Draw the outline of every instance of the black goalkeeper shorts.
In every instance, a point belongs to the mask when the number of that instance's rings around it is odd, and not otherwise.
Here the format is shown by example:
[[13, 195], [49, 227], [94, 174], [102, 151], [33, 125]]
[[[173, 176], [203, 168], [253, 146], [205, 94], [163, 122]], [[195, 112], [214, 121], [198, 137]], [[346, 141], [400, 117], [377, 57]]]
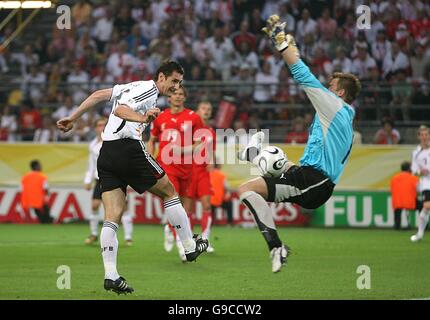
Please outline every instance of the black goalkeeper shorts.
[[330, 197], [332, 195], [335, 184], [325, 175], [319, 171], [311, 167], [305, 166], [292, 166], [289, 170], [280, 177], [276, 178], [263, 177], [267, 185], [268, 191], [268, 201], [277, 203], [282, 202], [288, 202], [295, 203], [306, 209], [316, 209], [325, 203]]

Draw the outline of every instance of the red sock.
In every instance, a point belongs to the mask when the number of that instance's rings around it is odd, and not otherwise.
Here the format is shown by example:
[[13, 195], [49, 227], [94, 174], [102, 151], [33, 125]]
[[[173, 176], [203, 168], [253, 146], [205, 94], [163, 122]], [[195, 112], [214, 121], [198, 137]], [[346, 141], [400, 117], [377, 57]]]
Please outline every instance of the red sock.
[[202, 228], [202, 237], [206, 239], [208, 239], [210, 234], [210, 230], [212, 222], [212, 212], [210, 211], [204, 211], [202, 214], [201, 226]]

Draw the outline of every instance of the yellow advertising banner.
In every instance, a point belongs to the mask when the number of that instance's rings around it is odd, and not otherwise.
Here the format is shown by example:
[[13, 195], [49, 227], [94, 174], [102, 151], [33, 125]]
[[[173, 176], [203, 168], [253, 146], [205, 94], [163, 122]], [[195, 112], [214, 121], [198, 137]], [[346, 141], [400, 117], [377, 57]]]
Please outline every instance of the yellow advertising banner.
[[[29, 171], [29, 164], [31, 160], [36, 159], [40, 160], [44, 173], [48, 175], [50, 185], [67, 185], [71, 186], [82, 185], [88, 162], [88, 145], [84, 144], [23, 144], [0, 144], [0, 186], [14, 186], [19, 185], [22, 175]], [[390, 178], [399, 171], [401, 162], [411, 159], [411, 154], [415, 146], [409, 145], [391, 146], [357, 145], [352, 148], [351, 156], [337, 188], [344, 190], [388, 190]], [[236, 155], [238, 150], [237, 146], [229, 144], [217, 144], [217, 158], [223, 160], [222, 170], [227, 174], [229, 184], [232, 188], [236, 188], [243, 182], [257, 175], [257, 171], [248, 164], [238, 162]], [[276, 144], [284, 150], [290, 160], [297, 163], [305, 150], [303, 145], [296, 145]]]

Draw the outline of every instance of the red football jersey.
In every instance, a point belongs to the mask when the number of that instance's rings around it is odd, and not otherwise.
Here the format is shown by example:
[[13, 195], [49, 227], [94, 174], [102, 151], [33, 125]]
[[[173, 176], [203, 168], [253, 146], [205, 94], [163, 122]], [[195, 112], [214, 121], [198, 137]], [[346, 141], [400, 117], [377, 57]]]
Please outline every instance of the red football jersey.
[[173, 174], [182, 177], [186, 177], [190, 175], [192, 167], [192, 153], [185, 155], [177, 151], [181, 146], [181, 152], [183, 147], [192, 145], [195, 140], [194, 133], [204, 125], [201, 118], [192, 110], [186, 108], [177, 114], [172, 114], [170, 109], [165, 110], [151, 123], [151, 135], [158, 138], [159, 146], [159, 151], [157, 156], [157, 160], [168, 174]]
[[[197, 131], [195, 135], [195, 140], [199, 141], [202, 140], [202, 149], [194, 155], [193, 164], [193, 171], [202, 169], [206, 170], [207, 165], [212, 162], [212, 155], [215, 154], [216, 146], [216, 134], [215, 130], [211, 127], [203, 124], [202, 129]], [[205, 151], [210, 151], [208, 152]]]

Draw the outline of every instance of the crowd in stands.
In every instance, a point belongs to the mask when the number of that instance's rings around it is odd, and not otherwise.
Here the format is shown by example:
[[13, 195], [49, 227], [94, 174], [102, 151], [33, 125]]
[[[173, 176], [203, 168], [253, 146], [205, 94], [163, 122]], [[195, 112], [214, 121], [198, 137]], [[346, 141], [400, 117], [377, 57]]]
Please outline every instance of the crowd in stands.
[[[278, 13], [296, 39], [302, 58], [324, 84], [334, 71], [355, 73], [363, 82], [363, 92], [355, 104], [358, 120], [381, 119], [385, 116], [404, 121], [424, 119], [426, 112], [410, 106], [430, 104], [430, 5], [428, 1], [412, 0], [395, 1], [391, 0], [358, 1], [350, 0], [307, 1], [303, 0], [270, 0], [262, 1], [240, 0], [135, 0], [131, 1], [107, 0], [93, 1], [79, 0], [72, 7], [72, 29], [60, 31], [54, 23], [51, 35], [35, 35], [34, 41], [23, 45], [21, 51], [7, 50], [0, 52], [0, 75], [9, 73], [13, 64], [19, 66], [20, 89], [12, 91], [0, 104], [0, 140], [47, 141], [87, 141], [94, 136], [93, 127], [94, 120], [101, 116], [109, 116], [110, 105], [102, 106], [82, 119], [71, 134], [61, 134], [55, 128], [55, 121], [71, 113], [91, 91], [118, 83], [151, 79], [159, 63], [166, 59], [177, 59], [185, 69], [185, 83], [190, 93], [188, 104], [192, 107], [201, 99], [209, 99], [216, 105], [225, 95], [234, 97], [239, 111], [232, 125], [247, 128], [264, 127], [264, 120], [290, 120], [291, 126], [285, 133], [285, 142], [304, 143], [307, 139], [308, 114], [290, 106], [308, 103], [304, 93], [294, 84], [280, 55], [260, 31], [271, 14]], [[368, 4], [371, 14], [370, 29], [358, 29], [356, 9], [359, 4]], [[9, 24], [0, 35], [0, 43], [14, 31], [14, 24]], [[389, 105], [389, 109], [365, 108], [374, 105]], [[209, 86], [204, 84], [213, 84], [220, 80], [225, 85]], [[160, 104], [165, 106], [168, 101], [161, 99]], [[276, 109], [266, 108], [272, 104], [277, 105]]]

